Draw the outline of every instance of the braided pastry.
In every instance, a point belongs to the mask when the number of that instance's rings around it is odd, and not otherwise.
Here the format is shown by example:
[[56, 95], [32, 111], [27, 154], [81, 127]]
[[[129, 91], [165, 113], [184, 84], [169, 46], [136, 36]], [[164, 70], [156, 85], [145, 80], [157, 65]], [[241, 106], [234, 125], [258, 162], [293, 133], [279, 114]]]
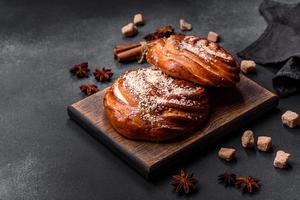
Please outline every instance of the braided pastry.
[[115, 82], [107, 91], [104, 98], [104, 108], [108, 119], [117, 132], [126, 137], [131, 139], [155, 141], [163, 141], [175, 138], [191, 132], [199, 127], [207, 119], [209, 111], [209, 101], [205, 89], [190, 82], [183, 80], [177, 80], [164, 74], [162, 71], [151, 67], [151, 68], [140, 69], [127, 72], [118, 79]]
[[191, 81], [205, 86], [222, 87], [230, 87], [235, 85], [239, 80], [239, 66], [235, 58], [228, 53], [216, 43], [195, 36], [174, 35], [167, 38], [158, 40], [155, 45], [151, 47], [147, 54], [147, 62], [158, 67], [167, 74], [173, 77]]

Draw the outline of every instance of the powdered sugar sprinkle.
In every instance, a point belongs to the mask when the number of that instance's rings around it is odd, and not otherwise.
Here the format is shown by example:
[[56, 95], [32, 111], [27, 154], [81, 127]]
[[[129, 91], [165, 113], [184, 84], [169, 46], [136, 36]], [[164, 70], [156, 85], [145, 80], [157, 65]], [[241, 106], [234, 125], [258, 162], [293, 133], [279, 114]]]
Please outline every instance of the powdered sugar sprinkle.
[[[220, 57], [226, 59], [231, 59], [231, 56], [219, 49], [218, 50], [214, 50], [213, 48], [209, 46], [209, 42], [207, 40], [203, 39], [199, 39], [199, 37], [191, 36], [186, 36], [179, 44], [179, 45], [181, 49], [185, 49], [196, 54], [202, 54], [207, 53], [211, 55], [216, 55], [214, 56]], [[216, 45], [218, 44], [213, 44]]]
[[175, 83], [175, 79], [166, 75], [161, 71], [153, 67], [149, 68], [141, 69], [127, 72], [123, 77], [124, 78], [123, 87], [128, 88], [131, 93], [138, 98], [138, 107], [143, 110], [143, 120], [153, 123], [161, 119], [161, 115], [155, 115], [155, 113], [158, 113], [168, 107], [167, 105], [174, 104], [181, 106], [194, 106], [197, 102], [192, 100], [186, 99], [186, 96], [193, 94], [201, 89], [201, 87]]

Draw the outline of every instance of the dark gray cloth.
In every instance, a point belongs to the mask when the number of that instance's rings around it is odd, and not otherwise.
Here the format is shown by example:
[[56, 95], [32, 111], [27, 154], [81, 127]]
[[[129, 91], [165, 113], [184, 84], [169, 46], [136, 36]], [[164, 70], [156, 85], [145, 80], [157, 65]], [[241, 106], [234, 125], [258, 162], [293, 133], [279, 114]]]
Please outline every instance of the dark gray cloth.
[[299, 91], [300, 87], [300, 3], [294, 4], [285, 4], [269, 0], [265, 0], [260, 6], [259, 10], [262, 16], [264, 17], [268, 24], [267, 28], [261, 36], [253, 43], [238, 54], [241, 58], [254, 60], [257, 64], [274, 64], [281, 68], [277, 73], [273, 79], [273, 87], [280, 96], [287, 96]]

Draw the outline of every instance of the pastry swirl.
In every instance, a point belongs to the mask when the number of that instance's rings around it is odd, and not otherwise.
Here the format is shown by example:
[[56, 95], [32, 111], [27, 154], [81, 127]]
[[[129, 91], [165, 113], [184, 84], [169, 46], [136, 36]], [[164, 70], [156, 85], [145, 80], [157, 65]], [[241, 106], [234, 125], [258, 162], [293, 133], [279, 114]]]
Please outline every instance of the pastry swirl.
[[147, 62], [158, 67], [167, 74], [173, 77], [191, 81], [205, 86], [222, 87], [230, 87], [235, 85], [239, 80], [239, 67], [238, 63], [233, 56], [228, 53], [216, 43], [208, 41], [208, 40], [195, 36], [173, 35], [168, 38], [158, 40], [155, 45], [151, 46], [147, 54]]
[[207, 119], [209, 111], [209, 99], [204, 88], [187, 81], [182, 80], [178, 80], [168, 76], [161, 71], [152, 67], [150, 68], [140, 69], [127, 72], [118, 79], [115, 82], [107, 91], [104, 98], [104, 108], [109, 121], [118, 133], [130, 139], [156, 141], [162, 141], [169, 140], [188, 133], [198, 128]]

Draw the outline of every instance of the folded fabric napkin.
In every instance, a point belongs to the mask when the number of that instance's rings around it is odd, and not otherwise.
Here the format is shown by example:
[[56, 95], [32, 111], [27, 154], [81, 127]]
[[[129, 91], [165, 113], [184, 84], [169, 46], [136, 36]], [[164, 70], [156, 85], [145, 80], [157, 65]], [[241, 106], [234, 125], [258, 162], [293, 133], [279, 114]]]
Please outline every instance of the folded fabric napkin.
[[279, 67], [281, 67], [273, 79], [273, 85], [275, 90], [279, 96], [288, 96], [300, 90], [300, 3], [294, 4], [285, 4], [269, 0], [265, 0], [260, 6], [259, 10], [261, 14], [265, 19], [267, 21], [268, 25], [265, 31], [258, 39], [245, 49], [238, 53], [241, 58], [254, 60], [257, 64], [274, 64]]

